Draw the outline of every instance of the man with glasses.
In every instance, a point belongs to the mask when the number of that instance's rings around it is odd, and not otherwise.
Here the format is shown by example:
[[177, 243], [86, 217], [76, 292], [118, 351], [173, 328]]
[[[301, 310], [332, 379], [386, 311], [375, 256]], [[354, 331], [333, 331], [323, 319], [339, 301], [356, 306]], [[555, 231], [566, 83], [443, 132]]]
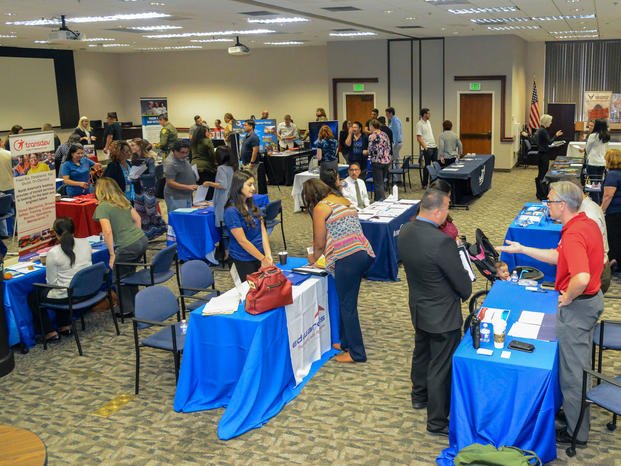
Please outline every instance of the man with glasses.
[[[587, 217], [584, 212], [579, 212], [583, 198], [583, 192], [574, 184], [566, 180], [551, 184], [547, 203], [551, 218], [560, 221], [563, 225], [560, 242], [556, 249], [540, 249], [524, 246], [512, 241], [506, 241], [509, 245], [496, 248], [503, 252], [524, 254], [544, 262], [557, 265], [555, 288], [559, 293], [556, 329], [559, 347], [559, 380], [563, 398], [563, 407], [566, 419], [566, 427], [557, 432], [557, 443], [565, 444], [570, 443], [580, 413], [581, 401], [582, 371], [590, 367], [594, 327], [603, 310], [603, 295], [600, 289], [604, 250], [602, 235], [596, 223]], [[588, 409], [585, 418], [577, 435], [577, 446], [586, 447], [590, 425]]]
[[356, 162], [350, 164], [348, 171], [349, 176], [343, 181], [342, 193], [344, 197], [351, 201], [352, 206], [353, 206], [360, 210], [366, 207], [370, 204], [365, 182], [359, 178], [361, 171], [359, 164]]

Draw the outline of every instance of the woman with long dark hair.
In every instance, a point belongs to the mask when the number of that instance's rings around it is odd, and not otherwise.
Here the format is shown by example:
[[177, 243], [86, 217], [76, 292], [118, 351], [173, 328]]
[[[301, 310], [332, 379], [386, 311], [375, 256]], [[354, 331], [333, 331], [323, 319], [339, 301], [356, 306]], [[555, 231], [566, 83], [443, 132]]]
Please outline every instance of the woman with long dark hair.
[[313, 230], [313, 251], [308, 257], [309, 263], [314, 264], [324, 254], [326, 261], [326, 270], [334, 274], [339, 303], [340, 321], [340, 345], [335, 345], [335, 349], [343, 349], [342, 353], [336, 356], [337, 361], [346, 363], [363, 362], [367, 360], [359, 319], [357, 305], [360, 286], [362, 278], [371, 265], [375, 255], [362, 230], [355, 207], [351, 206], [349, 200], [338, 194], [319, 179], [311, 179], [304, 182], [302, 195], [305, 206], [312, 218]]
[[[202, 184], [206, 181], [213, 182], [216, 176], [217, 164], [213, 144], [209, 136], [208, 128], [201, 125], [196, 130], [191, 145], [192, 163], [196, 165], [199, 176], [197, 184]], [[213, 196], [213, 189], [209, 189], [205, 200], [211, 200]]]
[[317, 153], [317, 157], [321, 170], [332, 168], [330, 169], [338, 170], [338, 142], [335, 138], [329, 126], [324, 124], [320, 129], [318, 134]]
[[596, 119], [592, 131], [587, 140], [585, 148], [586, 156], [586, 173], [588, 177], [600, 180], [603, 178], [606, 163], [605, 158], [606, 153], [610, 139], [607, 120], [603, 119]]
[[341, 132], [340, 130], [338, 139], [339, 147], [339, 153], [341, 153], [345, 161], [345, 162], [349, 164], [349, 155], [351, 151], [350, 146], [347, 146], [345, 142], [349, 134], [349, 131], [351, 127], [352, 123], [350, 120], [344, 120], [342, 124]]
[[92, 192], [90, 168], [94, 166], [96, 170], [101, 168], [100, 164], [94, 162], [85, 156], [83, 146], [79, 144], [74, 144], [69, 147], [66, 159], [61, 166], [60, 173], [66, 186], [66, 191], [67, 195], [72, 197], [85, 194]]
[[215, 152], [216, 159], [218, 164], [215, 181], [208, 181], [203, 184], [204, 186], [214, 188], [213, 202], [215, 211], [215, 223], [217, 227], [220, 227], [224, 221], [224, 209], [229, 197], [232, 182], [234, 174], [239, 170], [239, 162], [228, 146], [219, 146]]
[[[53, 225], [53, 230], [59, 244], [51, 248], [47, 254], [46, 261], [46, 283], [50, 285], [63, 286], [68, 286], [76, 273], [92, 264], [92, 252], [90, 244], [86, 238], [74, 238], [75, 228], [72, 218], [58, 217]], [[35, 329], [39, 330], [42, 324], [44, 334], [40, 337], [49, 342], [54, 342], [60, 340], [59, 332], [65, 336], [71, 335], [71, 317], [68, 312], [56, 311], [58, 330], [53, 328], [47, 311], [41, 304], [45, 302], [60, 304], [68, 302], [67, 290], [61, 289], [51, 289], [37, 288], [28, 297], [28, 302], [32, 312]]]
[[110, 160], [102, 176], [114, 179], [129, 201], [133, 203], [135, 196], [135, 189], [133, 181], [129, 177], [131, 166], [130, 168], [129, 160], [132, 154], [131, 148], [126, 141], [113, 141], [110, 145]]
[[233, 175], [227, 207], [224, 212], [224, 222], [230, 233], [229, 252], [241, 280], [245, 280], [247, 275], [258, 271], [260, 267], [265, 267], [273, 264], [268, 234], [261, 213], [253, 201], [253, 195], [255, 190], [253, 174], [245, 170], [239, 170]]

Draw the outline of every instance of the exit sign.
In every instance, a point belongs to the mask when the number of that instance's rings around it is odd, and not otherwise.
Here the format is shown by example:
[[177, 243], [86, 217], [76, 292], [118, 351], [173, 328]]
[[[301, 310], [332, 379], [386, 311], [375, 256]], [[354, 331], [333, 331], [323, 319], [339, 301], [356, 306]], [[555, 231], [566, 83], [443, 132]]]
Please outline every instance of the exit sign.
[[469, 85], [469, 90], [473, 91], [477, 91], [481, 90], [481, 83], [477, 82], [470, 82]]
[[353, 91], [355, 91], [360, 92], [365, 90], [365, 85], [361, 83], [354, 83], [353, 86]]

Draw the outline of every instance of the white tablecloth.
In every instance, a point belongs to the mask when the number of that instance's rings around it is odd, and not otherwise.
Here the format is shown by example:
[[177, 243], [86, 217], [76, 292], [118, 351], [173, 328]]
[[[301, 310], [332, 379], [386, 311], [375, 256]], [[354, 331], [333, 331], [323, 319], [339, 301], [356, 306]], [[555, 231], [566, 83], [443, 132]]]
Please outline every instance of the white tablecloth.
[[[303, 204], [302, 195], [302, 189], [304, 182], [310, 179], [315, 178], [319, 178], [319, 172], [304, 171], [295, 175], [292, 190], [292, 195], [294, 202], [294, 212], [300, 212]], [[340, 164], [338, 168], [347, 168], [347, 165]]]
[[[569, 143], [566, 156], [571, 157], [584, 157], [584, 149], [587, 142], [581, 142], [573, 141]], [[621, 150], [621, 142], [608, 142], [608, 149], [614, 149]]]

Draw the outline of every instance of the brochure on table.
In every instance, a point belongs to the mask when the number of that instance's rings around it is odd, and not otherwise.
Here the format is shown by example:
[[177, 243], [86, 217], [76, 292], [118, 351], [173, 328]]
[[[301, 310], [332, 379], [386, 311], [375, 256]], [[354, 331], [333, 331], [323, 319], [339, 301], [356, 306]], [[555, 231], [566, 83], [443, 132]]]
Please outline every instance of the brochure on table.
[[160, 115], [168, 115], [168, 105], [166, 97], [141, 97], [140, 100], [142, 127], [142, 134], [144, 139], [152, 143], [159, 143], [159, 138], [161, 127], [158, 119]]

